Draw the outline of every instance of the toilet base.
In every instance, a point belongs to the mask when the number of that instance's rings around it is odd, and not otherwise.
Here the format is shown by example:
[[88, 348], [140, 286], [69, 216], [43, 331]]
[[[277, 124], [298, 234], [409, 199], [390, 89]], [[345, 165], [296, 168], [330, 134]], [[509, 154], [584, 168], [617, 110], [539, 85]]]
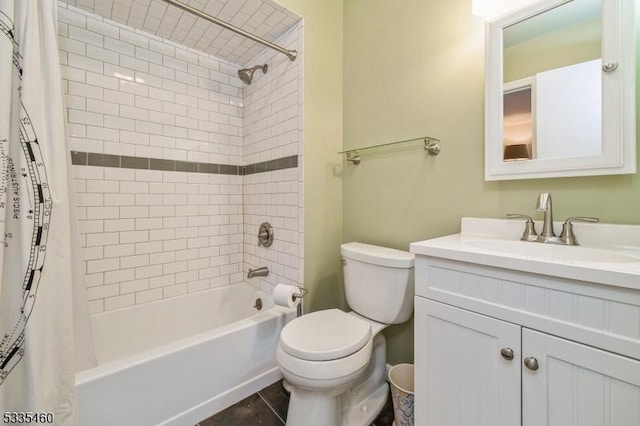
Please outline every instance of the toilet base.
[[311, 391], [294, 387], [291, 392], [288, 412], [286, 422], [287, 426], [303, 426], [307, 425], [322, 426], [335, 426], [341, 424], [338, 396], [335, 393]]
[[[292, 388], [286, 425], [291, 426], [368, 426], [382, 410], [388, 396], [389, 388], [386, 378], [386, 342], [382, 333], [374, 337], [371, 361], [359, 375], [358, 379], [348, 387], [314, 389], [293, 385]], [[283, 375], [287, 378], [287, 374], [284, 370]]]
[[343, 425], [370, 425], [382, 410], [388, 397], [389, 387], [386, 382], [365, 400], [354, 406], [347, 407], [343, 412]]

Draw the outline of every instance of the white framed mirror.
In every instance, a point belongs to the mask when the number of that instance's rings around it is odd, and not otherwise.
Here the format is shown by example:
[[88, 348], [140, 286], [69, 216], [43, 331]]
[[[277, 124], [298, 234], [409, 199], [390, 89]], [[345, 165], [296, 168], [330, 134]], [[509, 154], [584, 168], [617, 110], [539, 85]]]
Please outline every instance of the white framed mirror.
[[635, 74], [635, 0], [540, 0], [527, 6], [492, 19], [485, 24], [486, 44], [485, 61], [485, 180], [503, 180], [636, 173]]

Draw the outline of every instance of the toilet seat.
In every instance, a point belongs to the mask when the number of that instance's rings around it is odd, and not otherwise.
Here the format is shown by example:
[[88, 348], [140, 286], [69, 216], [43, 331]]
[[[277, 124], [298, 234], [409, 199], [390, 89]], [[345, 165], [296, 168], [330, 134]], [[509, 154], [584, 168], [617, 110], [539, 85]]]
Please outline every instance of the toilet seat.
[[371, 339], [372, 333], [371, 324], [367, 321], [338, 309], [330, 309], [311, 313], [295, 319], [286, 325], [281, 332], [279, 345], [283, 351], [295, 358], [308, 361], [330, 361], [347, 357], [362, 349]]
[[371, 358], [373, 343], [373, 339], [369, 339], [360, 350], [346, 357], [327, 361], [312, 361], [301, 359], [291, 355], [284, 350], [281, 343], [277, 346], [276, 357], [279, 367], [300, 378], [308, 380], [321, 381], [330, 381], [338, 379], [343, 379], [350, 380], [357, 373], [364, 369], [368, 364]]

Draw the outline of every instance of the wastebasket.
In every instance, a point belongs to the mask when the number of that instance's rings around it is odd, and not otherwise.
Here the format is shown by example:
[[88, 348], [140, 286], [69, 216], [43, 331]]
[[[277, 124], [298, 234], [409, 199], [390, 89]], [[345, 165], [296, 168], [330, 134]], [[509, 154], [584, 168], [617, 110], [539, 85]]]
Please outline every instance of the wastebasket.
[[394, 412], [395, 426], [414, 426], [414, 364], [398, 364], [391, 368], [388, 375], [391, 389]]

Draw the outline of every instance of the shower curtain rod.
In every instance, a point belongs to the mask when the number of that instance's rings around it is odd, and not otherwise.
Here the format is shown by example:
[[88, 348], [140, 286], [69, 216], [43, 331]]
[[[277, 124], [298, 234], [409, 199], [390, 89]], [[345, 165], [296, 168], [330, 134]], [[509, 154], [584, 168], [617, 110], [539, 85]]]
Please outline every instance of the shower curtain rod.
[[177, 0], [162, 0], [185, 11], [193, 14], [215, 24], [252, 40], [286, 55], [293, 62], [297, 56], [297, 50], [289, 50], [270, 42], [252, 34], [203, 12]]

